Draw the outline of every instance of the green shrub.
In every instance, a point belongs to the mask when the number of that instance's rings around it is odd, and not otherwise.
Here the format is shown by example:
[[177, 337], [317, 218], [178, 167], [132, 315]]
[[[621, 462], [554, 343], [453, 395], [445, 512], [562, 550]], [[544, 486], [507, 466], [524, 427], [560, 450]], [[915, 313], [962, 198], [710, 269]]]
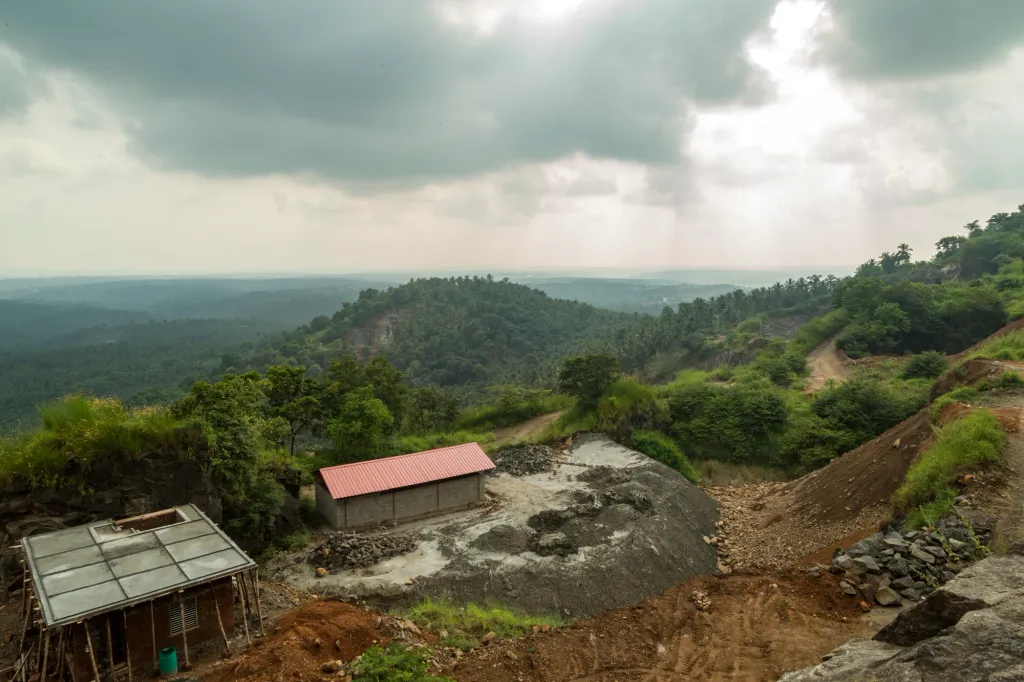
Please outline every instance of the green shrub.
[[977, 410], [938, 430], [935, 442], [926, 449], [909, 469], [903, 484], [894, 494], [894, 502], [902, 508], [909, 510], [917, 509], [920, 516], [941, 517], [947, 512], [952, 502], [950, 487], [960, 473], [985, 462], [999, 458], [1005, 435], [996, 416], [987, 410]]
[[446, 630], [450, 636], [440, 642], [446, 646], [454, 646], [466, 650], [475, 646], [484, 635], [493, 631], [499, 638], [506, 639], [524, 636], [535, 625], [561, 626], [561, 621], [556, 617], [519, 614], [499, 606], [483, 606], [471, 603], [463, 607], [444, 600], [427, 599], [412, 608], [400, 611], [399, 615], [413, 621], [422, 628], [430, 630]]
[[717, 381], [726, 382], [730, 381], [733, 377], [734, 371], [733, 367], [724, 364], [716, 367], [709, 376], [709, 378]]
[[596, 410], [598, 429], [611, 432], [620, 438], [625, 438], [635, 428], [650, 428], [660, 421], [664, 420], [666, 413], [666, 406], [655, 389], [630, 378], [620, 378], [610, 385], [598, 401]]
[[309, 536], [305, 533], [301, 532], [297, 532], [285, 536], [279, 539], [277, 543], [282, 550], [289, 551], [295, 551], [305, 548], [309, 543]]
[[926, 401], [924, 392], [898, 392], [880, 383], [863, 379], [854, 379], [826, 389], [818, 394], [812, 405], [812, 411], [836, 427], [853, 432], [857, 442], [863, 442], [880, 434], [904, 420], [923, 406]]
[[638, 430], [631, 433], [630, 446], [634, 449], [663, 464], [679, 472], [694, 484], [700, 484], [700, 475], [672, 439], [659, 431], [649, 430]]
[[318, 525], [320, 521], [316, 503], [315, 495], [305, 494], [300, 494], [300, 516], [304, 524], [308, 527], [314, 527]]
[[772, 387], [746, 384], [724, 387], [704, 383], [684, 387], [668, 394], [667, 399], [673, 437], [693, 456], [718, 459], [743, 464], [768, 463], [774, 450], [773, 440], [786, 428], [788, 412], [786, 403], [780, 391]]
[[363, 653], [358, 662], [353, 667], [353, 682], [451, 682], [450, 678], [427, 675], [431, 653], [429, 649], [407, 649], [394, 642], [385, 648], [374, 646]]
[[966, 403], [978, 399], [979, 393], [975, 388], [964, 386], [955, 389], [940, 396], [934, 400], [930, 408], [931, 420], [935, 422], [945, 407], [951, 404], [959, 402]]
[[947, 369], [949, 364], [945, 355], [937, 351], [927, 351], [915, 355], [908, 361], [901, 375], [904, 378], [924, 378], [929, 379], [936, 378], [944, 373]]

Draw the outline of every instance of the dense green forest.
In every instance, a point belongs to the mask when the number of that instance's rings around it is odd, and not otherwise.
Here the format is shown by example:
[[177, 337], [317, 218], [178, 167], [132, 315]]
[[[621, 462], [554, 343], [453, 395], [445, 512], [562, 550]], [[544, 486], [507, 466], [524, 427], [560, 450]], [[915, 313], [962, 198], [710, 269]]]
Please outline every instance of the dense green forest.
[[[300, 467], [307, 478], [316, 467], [475, 440], [487, 445], [493, 428], [558, 408], [564, 413], [538, 440], [556, 439], [584, 430], [600, 430], [697, 480], [696, 459], [765, 466], [794, 475], [810, 471], [894, 426], [925, 405], [933, 380], [948, 368], [947, 353], [960, 352], [1024, 312], [1024, 206], [1020, 212], [995, 216], [984, 229], [972, 222], [965, 235], [939, 240], [939, 253], [930, 261], [913, 262], [906, 244], [864, 264], [852, 278], [810, 277], [666, 307], [659, 316], [619, 313], [556, 298], [522, 285], [486, 277], [420, 279], [384, 290], [366, 289], [336, 312], [260, 345], [242, 346], [210, 363], [207, 377], [180, 382], [174, 394], [159, 395], [159, 379], [152, 377], [147, 402], [170, 402], [139, 410], [118, 401], [71, 396], [40, 410], [42, 426], [0, 439], [0, 480], [26, 480], [38, 485], [73, 484], [53, 477], [71, 459], [81, 468], [111, 443], [141, 455], [188, 423], [199, 427], [216, 455], [216, 473], [226, 489], [228, 526], [233, 532], [266, 540], [280, 500], [271, 476], [279, 467]], [[807, 353], [832, 335], [852, 354], [887, 353], [892, 355], [811, 396], [803, 391]], [[653, 384], [642, 379], [643, 370], [660, 355], [674, 354], [683, 359], [721, 358], [711, 372], [684, 368], [669, 383]], [[981, 352], [1016, 360], [1024, 358], [1024, 331], [999, 338]], [[776, 316], [808, 317], [796, 334], [772, 339], [758, 337]], [[912, 500], [922, 518], [942, 507], [924, 490]], [[1021, 384], [1015, 375], [976, 388], [981, 391]], [[749, 351], [739, 363], [724, 351], [734, 347]], [[189, 335], [184, 331], [167, 348], [178, 347]], [[31, 374], [26, 374], [19, 389], [30, 391]], [[10, 376], [16, 365], [0, 367], [0, 376]], [[188, 370], [168, 364], [167, 374]], [[154, 363], [139, 359], [141, 372]]]

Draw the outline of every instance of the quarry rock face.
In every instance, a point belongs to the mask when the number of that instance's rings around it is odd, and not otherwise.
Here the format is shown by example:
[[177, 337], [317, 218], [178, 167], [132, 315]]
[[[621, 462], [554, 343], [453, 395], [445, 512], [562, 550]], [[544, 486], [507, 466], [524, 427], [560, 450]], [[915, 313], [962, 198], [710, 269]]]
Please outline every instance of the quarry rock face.
[[782, 675], [780, 682], [943, 682], [950, 680], [961, 682], [1007, 682], [1024, 679], [1024, 555], [1010, 554], [983, 559], [963, 571], [943, 587], [901, 614], [872, 640], [851, 642], [829, 653], [819, 665]]

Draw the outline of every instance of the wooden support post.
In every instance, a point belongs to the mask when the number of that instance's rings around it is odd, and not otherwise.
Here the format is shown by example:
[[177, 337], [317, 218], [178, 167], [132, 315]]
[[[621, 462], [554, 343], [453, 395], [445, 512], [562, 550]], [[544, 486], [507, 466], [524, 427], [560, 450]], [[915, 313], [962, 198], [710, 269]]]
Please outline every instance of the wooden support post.
[[28, 573], [25, 560], [21, 560], [20, 562], [23, 570], [22, 596], [21, 609], [21, 614], [26, 614], [28, 606], [27, 598], [28, 590]]
[[123, 636], [128, 677], [128, 682], [132, 682], [132, 671], [131, 656], [129, 644], [129, 639], [127, 615], [127, 611], [123, 609], [122, 613], [124, 624], [124, 638]]
[[65, 660], [66, 638], [69, 627], [65, 627], [61, 628], [57, 647], [55, 652], [57, 659], [56, 678], [59, 682], [62, 678]]
[[105, 622], [107, 646], [107, 655], [112, 679], [114, 676], [114, 672], [115, 664], [113, 646], [111, 622], [111, 614], [107, 613], [105, 617]]
[[82, 624], [84, 628], [88, 653], [94, 676], [95, 682], [100, 682], [101, 679], [94, 654], [94, 649], [89, 630], [88, 621], [84, 621]]
[[47, 678], [47, 673], [48, 661], [50, 646], [50, 631], [46, 629], [44, 636], [44, 645], [41, 669], [41, 682], [46, 682]]
[[261, 637], [265, 635], [262, 612], [258, 576], [258, 567], [253, 572], [253, 582], [260, 633]]
[[186, 626], [184, 606], [184, 593], [179, 591], [179, 609], [182, 640], [183, 642], [184, 664], [184, 669], [187, 670], [191, 668], [189, 657], [186, 630], [187, 630]]
[[151, 629], [154, 664], [156, 668], [159, 664], [158, 651], [156, 641], [155, 628], [154, 604], [152, 600], [149, 602], [151, 621]]
[[[19, 650], [19, 654], [24, 652], [24, 647], [30, 621], [32, 617], [31, 607], [25, 609], [24, 616], [24, 620], [18, 648]], [[23, 588], [23, 593], [27, 595], [28, 587], [27, 582]]]
[[245, 594], [244, 591], [244, 587], [241, 574], [238, 577], [238, 585], [240, 601], [242, 612], [242, 617], [247, 644], [251, 644], [247, 619]]
[[226, 653], [229, 655], [231, 654], [230, 643], [224, 627], [219, 605], [219, 601], [213, 587], [209, 587], [209, 591], [212, 599], [213, 599], [218, 625], [221, 633], [224, 640]]

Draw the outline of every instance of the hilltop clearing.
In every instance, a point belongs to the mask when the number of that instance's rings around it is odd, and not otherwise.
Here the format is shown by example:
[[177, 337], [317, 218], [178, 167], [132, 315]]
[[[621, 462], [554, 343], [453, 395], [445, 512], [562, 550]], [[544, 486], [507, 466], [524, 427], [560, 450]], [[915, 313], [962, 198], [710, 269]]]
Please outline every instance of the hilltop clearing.
[[[339, 551], [354, 552], [352, 546], [332, 550], [325, 558], [307, 550], [277, 557], [267, 568], [268, 575], [297, 589], [321, 594], [358, 598], [377, 605], [412, 604], [426, 597], [448, 599], [458, 603], [493, 601], [518, 610], [576, 618], [632, 603], [656, 594], [688, 578], [715, 570], [715, 548], [703, 538], [715, 535], [718, 514], [714, 500], [674, 470], [601, 436], [579, 437], [569, 450], [552, 452], [546, 466], [534, 460], [536, 447], [518, 449], [527, 460], [521, 468], [498, 452], [499, 472], [487, 481], [488, 507], [401, 525], [401, 531], [379, 530], [355, 536], [361, 545], [374, 546], [399, 533], [416, 548], [389, 559], [382, 549], [371, 549], [371, 565], [335, 569], [328, 560]], [[323, 565], [332, 571], [326, 576], [317, 578], [314, 569]]]

